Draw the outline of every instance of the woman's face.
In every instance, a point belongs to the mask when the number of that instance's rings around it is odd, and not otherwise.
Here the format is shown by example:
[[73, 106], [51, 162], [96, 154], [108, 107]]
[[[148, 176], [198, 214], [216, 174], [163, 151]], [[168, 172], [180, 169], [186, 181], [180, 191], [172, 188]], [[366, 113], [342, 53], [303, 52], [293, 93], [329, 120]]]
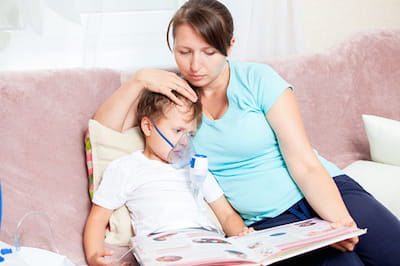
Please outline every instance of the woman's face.
[[175, 60], [182, 75], [193, 85], [201, 88], [211, 86], [220, 76], [227, 64], [226, 57], [215, 48], [206, 42], [201, 35], [194, 31], [192, 27], [187, 24], [182, 24], [175, 29], [174, 52]]

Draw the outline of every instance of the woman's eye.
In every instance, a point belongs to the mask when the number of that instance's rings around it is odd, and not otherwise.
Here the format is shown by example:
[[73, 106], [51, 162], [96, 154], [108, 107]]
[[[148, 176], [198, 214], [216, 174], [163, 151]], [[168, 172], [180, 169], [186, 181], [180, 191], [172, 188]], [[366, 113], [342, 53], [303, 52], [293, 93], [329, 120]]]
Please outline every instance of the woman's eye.
[[211, 52], [206, 52], [207, 55], [213, 55], [217, 52], [213, 51], [209, 51]]
[[185, 55], [190, 53], [190, 51], [179, 51], [180, 54]]

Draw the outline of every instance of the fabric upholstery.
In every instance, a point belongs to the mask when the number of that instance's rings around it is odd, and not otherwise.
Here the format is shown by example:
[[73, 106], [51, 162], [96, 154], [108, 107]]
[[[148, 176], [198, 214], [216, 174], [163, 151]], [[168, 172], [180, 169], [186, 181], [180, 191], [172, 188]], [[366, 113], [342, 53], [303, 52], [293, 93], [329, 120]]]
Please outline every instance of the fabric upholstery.
[[[54, 232], [56, 244], [61, 254], [65, 255], [78, 265], [85, 265], [82, 238], [83, 229], [90, 207], [87, 172], [85, 161], [84, 135], [88, 127], [88, 122], [102, 102], [120, 85], [121, 74], [116, 70], [97, 69], [64, 69], [11, 72], [0, 72], [0, 138], [1, 142], [0, 155], [0, 177], [2, 181], [3, 197], [3, 222], [0, 235], [2, 241], [11, 243], [18, 221], [27, 213], [34, 210], [45, 212], [49, 217]], [[312, 144], [320, 154], [340, 167], [344, 167], [357, 160], [370, 160], [369, 148], [361, 117], [362, 114], [370, 114], [400, 121], [400, 91], [397, 86], [400, 82], [400, 29], [388, 31], [363, 32], [323, 53], [272, 59], [267, 62], [294, 86], [305, 125]], [[31, 217], [25, 221], [21, 231], [21, 244], [53, 250], [46, 233], [46, 223], [39, 217]], [[116, 257], [128, 249], [112, 247], [116, 252]]]
[[351, 38], [340, 43], [323, 53], [274, 59], [268, 61], [279, 73], [295, 87], [295, 91], [308, 135], [312, 144], [322, 156], [343, 168], [355, 160], [370, 160], [369, 147], [361, 115], [366, 114], [381, 116], [390, 119], [400, 120], [400, 91], [398, 87], [400, 79], [400, 29], [391, 31], [376, 31], [359, 33]]

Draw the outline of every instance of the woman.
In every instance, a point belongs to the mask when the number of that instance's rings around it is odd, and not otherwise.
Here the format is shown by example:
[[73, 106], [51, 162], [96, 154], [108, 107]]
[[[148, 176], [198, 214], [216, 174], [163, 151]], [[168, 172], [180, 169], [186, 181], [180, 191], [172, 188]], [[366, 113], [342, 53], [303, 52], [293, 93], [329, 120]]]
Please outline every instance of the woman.
[[[261, 229], [318, 216], [339, 225], [367, 227], [369, 232], [359, 239], [355, 237], [335, 244], [328, 248], [298, 257], [284, 263], [293, 263], [297, 265], [366, 265], [398, 265], [400, 258], [400, 249], [395, 243], [400, 243], [400, 221], [356, 183], [331, 163], [317, 155], [313, 150], [305, 132], [292, 87], [267, 65], [235, 62], [226, 60], [235, 42], [233, 35], [233, 24], [231, 14], [224, 5], [214, 0], [189, 0], [178, 10], [168, 26], [167, 39], [183, 79], [174, 73], [153, 69], [142, 69], [116, 91], [100, 108], [93, 118], [114, 130], [121, 131], [135, 125], [136, 117], [135, 109], [138, 96], [144, 88], [164, 94], [180, 104], [172, 92], [174, 89], [194, 101], [198, 100], [188, 83], [200, 89], [203, 111], [203, 122], [194, 139], [197, 152], [209, 155], [210, 168], [231, 204], [240, 213], [247, 226]], [[173, 46], [169, 41], [170, 32], [173, 37]]]

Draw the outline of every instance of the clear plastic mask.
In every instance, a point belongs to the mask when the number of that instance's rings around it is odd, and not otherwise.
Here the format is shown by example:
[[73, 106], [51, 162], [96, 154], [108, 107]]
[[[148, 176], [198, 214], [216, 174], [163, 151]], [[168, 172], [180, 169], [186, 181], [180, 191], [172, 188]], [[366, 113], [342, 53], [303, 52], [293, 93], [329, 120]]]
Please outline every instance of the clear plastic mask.
[[182, 168], [189, 164], [193, 155], [195, 154], [193, 146], [191, 139], [191, 135], [188, 133], [184, 133], [179, 139], [178, 141], [170, 151], [168, 154], [167, 159], [170, 164], [175, 168]]
[[167, 161], [175, 168], [182, 168], [189, 164], [192, 158], [192, 157], [195, 153], [193, 145], [191, 139], [191, 134], [189, 133], [183, 133], [175, 145], [170, 142], [165, 136], [157, 127], [153, 122], [154, 126], [159, 135], [170, 145], [172, 149], [170, 151], [167, 156]]

